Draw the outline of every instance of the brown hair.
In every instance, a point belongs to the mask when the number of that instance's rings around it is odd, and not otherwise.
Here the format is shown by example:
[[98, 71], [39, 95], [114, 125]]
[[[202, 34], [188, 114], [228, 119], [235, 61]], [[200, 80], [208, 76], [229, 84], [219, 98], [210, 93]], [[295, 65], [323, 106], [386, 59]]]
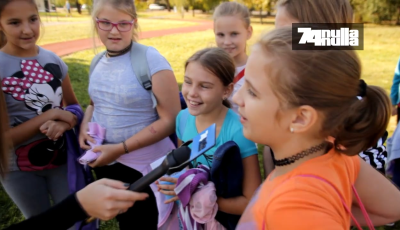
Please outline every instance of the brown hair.
[[[185, 71], [190, 62], [197, 62], [200, 64], [214, 75], [220, 79], [222, 83], [225, 87], [230, 85], [233, 81], [235, 76], [235, 72], [236, 70], [234, 62], [231, 56], [224, 50], [220, 48], [206, 48], [197, 52], [189, 58], [186, 62], [185, 67]], [[231, 105], [228, 99], [226, 99], [222, 102], [226, 107], [231, 108]]]
[[290, 108], [308, 105], [320, 112], [323, 116], [320, 136], [325, 137], [331, 136], [335, 138], [334, 147], [339, 150], [341, 145], [347, 149], [341, 151], [349, 155], [355, 155], [374, 145], [384, 133], [389, 122], [391, 110], [390, 101], [386, 93], [382, 88], [375, 86], [367, 86], [366, 93], [362, 99], [358, 100], [361, 71], [361, 64], [354, 50], [292, 50], [292, 40], [297, 44], [301, 38], [301, 34], [292, 37], [292, 27], [285, 27], [276, 29], [263, 36], [256, 46], [264, 51], [267, 56], [272, 58], [272, 62], [267, 64], [276, 72], [268, 75], [272, 85], [272, 89], [279, 99], [282, 108]]
[[[14, 0], [0, 0], [0, 17], [1, 19], [1, 14], [6, 6], [7, 5]], [[3, 31], [0, 31], [0, 48], [3, 48], [7, 42], [6, 36], [5, 35]], [[34, 0], [24, 0], [29, 2], [33, 4], [34, 4], [35, 7], [38, 12], [38, 10], [37, 6]]]
[[216, 8], [213, 15], [214, 21], [219, 17], [224, 16], [240, 16], [240, 17], [244, 22], [246, 27], [250, 27], [250, 12], [248, 8], [244, 5], [237, 2], [224, 2], [217, 6]]
[[349, 0], [281, 0], [276, 4], [280, 7], [285, 7], [286, 11], [293, 17], [297, 19], [301, 23], [351, 23], [353, 20], [353, 11]]
[[93, 8], [92, 17], [92, 18], [94, 25], [94, 32], [98, 33], [97, 32], [97, 26], [96, 19], [98, 15], [102, 9], [104, 5], [108, 4], [112, 6], [114, 8], [122, 12], [131, 16], [135, 21], [133, 25], [132, 34], [132, 41], [136, 41], [138, 37], [138, 30], [137, 15], [136, 8], [133, 0], [96, 0], [96, 2]]
[[8, 163], [11, 144], [11, 143], [8, 139], [6, 133], [7, 132], [9, 128], [8, 117], [7, 108], [3, 92], [1, 90], [0, 95], [0, 110], [2, 111], [0, 114], [0, 176], [4, 178], [6, 171], [7, 173], [8, 167]]

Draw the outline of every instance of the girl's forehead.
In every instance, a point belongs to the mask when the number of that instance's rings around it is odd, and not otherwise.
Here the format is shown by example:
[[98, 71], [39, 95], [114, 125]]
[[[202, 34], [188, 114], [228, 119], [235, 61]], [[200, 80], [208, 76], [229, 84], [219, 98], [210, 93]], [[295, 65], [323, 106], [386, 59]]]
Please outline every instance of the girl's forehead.
[[102, 18], [111, 20], [115, 20], [119, 21], [120, 20], [131, 20], [134, 18], [128, 13], [128, 9], [125, 10], [121, 9], [115, 7], [110, 4], [105, 4], [99, 11], [97, 15], [98, 18]]
[[2, 17], [4, 16], [8, 17], [17, 18], [24, 18], [27, 16], [29, 17], [33, 15], [37, 15], [38, 13], [37, 7], [36, 7], [35, 3], [33, 3], [26, 1], [10, 1], [9, 3], [5, 5], [1, 12], [0, 12]]

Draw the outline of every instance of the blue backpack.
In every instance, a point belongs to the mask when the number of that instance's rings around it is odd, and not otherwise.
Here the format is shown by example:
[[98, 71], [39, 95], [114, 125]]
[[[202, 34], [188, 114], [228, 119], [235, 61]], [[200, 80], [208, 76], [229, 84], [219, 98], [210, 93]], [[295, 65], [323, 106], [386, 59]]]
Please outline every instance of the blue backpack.
[[[148, 64], [146, 56], [148, 46], [147, 46], [134, 42], [133, 41], [130, 53], [131, 57], [131, 63], [135, 74], [138, 80], [144, 88], [150, 93], [154, 109], [157, 105], [157, 101], [152, 90], [151, 76], [149, 72]], [[103, 51], [95, 56], [92, 61], [90, 65], [89, 76], [91, 75], [95, 67], [103, 56], [105, 55], [106, 51]], [[184, 100], [182, 93], [179, 94], [180, 98], [181, 108], [183, 109], [187, 108], [186, 102]], [[170, 138], [177, 148], [177, 137], [174, 132], [170, 137]]]

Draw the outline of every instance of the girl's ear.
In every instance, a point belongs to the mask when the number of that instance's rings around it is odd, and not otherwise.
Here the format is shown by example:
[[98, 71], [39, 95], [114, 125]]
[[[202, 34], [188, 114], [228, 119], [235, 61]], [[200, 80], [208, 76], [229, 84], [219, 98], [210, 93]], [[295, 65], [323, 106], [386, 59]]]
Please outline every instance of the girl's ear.
[[232, 93], [234, 88], [234, 84], [233, 83], [229, 84], [229, 85], [225, 87], [224, 91], [223, 98], [228, 98], [230, 97]]
[[252, 37], [253, 31], [253, 27], [250, 25], [247, 30], [248, 30], [247, 36], [247, 40], [248, 40]]

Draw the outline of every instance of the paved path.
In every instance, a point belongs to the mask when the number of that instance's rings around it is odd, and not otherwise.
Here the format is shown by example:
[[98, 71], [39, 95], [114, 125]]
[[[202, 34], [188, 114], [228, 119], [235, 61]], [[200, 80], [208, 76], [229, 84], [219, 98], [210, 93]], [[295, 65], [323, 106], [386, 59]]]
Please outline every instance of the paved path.
[[[54, 52], [59, 56], [63, 56], [71, 54], [76, 52], [85, 50], [90, 49], [94, 47], [93, 42], [93, 38], [87, 38], [85, 39], [81, 39], [63, 42], [57, 43], [48, 44], [41, 46], [44, 48], [50, 50]], [[141, 32], [139, 35], [139, 39], [144, 39], [163, 36], [167, 35], [185, 33], [208, 30], [213, 28], [213, 21], [199, 21], [195, 20], [200, 24], [193, 26], [183, 27], [168, 29]], [[102, 46], [101, 42], [96, 38], [96, 46]]]

